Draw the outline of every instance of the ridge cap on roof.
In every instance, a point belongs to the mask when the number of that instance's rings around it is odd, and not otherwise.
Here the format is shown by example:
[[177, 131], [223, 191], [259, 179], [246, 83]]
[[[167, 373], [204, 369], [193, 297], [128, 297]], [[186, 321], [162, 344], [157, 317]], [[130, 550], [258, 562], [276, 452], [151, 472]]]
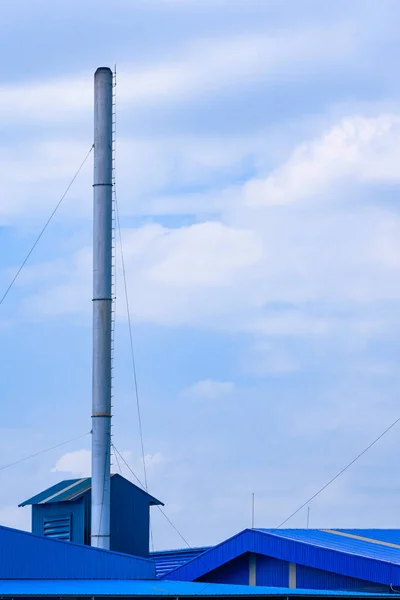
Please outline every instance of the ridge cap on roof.
[[[76, 489], [76, 495], [74, 495], [74, 491], [71, 492], [72, 497], [65, 500], [57, 500], [55, 497], [55, 502], [72, 501], [77, 500], [91, 489], [92, 484], [91, 480], [92, 480], [91, 476], [79, 478], [66, 479], [54, 484], [32, 496], [18, 505], [18, 507], [24, 507], [30, 505], [35, 505], [41, 503], [41, 502], [46, 503], [48, 499], [52, 496], [52, 490], [54, 494], [61, 495], [69, 486], [73, 486], [80, 482], [85, 485], [85, 488], [80, 490]], [[111, 473], [111, 478], [118, 478], [128, 483], [136, 489], [146, 495], [149, 499], [149, 504], [163, 506], [165, 504], [131, 481], [117, 473]]]

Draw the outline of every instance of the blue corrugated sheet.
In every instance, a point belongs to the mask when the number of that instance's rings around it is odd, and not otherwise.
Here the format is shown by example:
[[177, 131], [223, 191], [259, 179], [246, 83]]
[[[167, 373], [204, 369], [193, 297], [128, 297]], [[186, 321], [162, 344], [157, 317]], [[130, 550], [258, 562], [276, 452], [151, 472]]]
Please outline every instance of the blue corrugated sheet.
[[32, 508], [32, 533], [46, 537], [47, 534], [45, 525], [47, 521], [56, 520], [65, 517], [69, 517], [70, 521], [70, 541], [81, 544], [85, 543], [90, 545], [90, 535], [89, 522], [87, 515], [86, 507], [88, 499], [84, 497], [80, 498], [67, 504], [62, 503], [58, 503], [35, 505]]
[[351, 535], [355, 535], [361, 537], [378, 541], [381, 541], [400, 546], [400, 529], [339, 529], [337, 530], [331, 530], [333, 531], [337, 531]]
[[186, 581], [195, 581], [227, 563], [247, 552], [265, 556], [364, 581], [368, 581], [388, 586], [392, 584], [396, 586], [400, 586], [400, 548], [393, 542], [388, 542], [365, 535], [358, 535], [357, 530], [340, 530], [330, 531], [308, 530], [246, 530], [218, 545], [180, 567], [166, 574], [163, 579]]
[[[289, 572], [288, 563], [277, 559], [266, 556], [258, 555], [256, 559], [256, 579], [257, 585], [263, 586], [284, 587], [288, 586]], [[299, 584], [298, 587], [302, 587]]]
[[4, 580], [25, 579], [97, 579], [101, 580], [114, 579], [155, 579], [155, 566], [152, 560], [107, 551], [63, 541], [48, 539], [25, 532], [0, 526], [0, 582], [4, 583]]
[[[298, 530], [294, 529], [276, 530], [262, 529], [261, 532], [282, 538], [288, 539], [311, 545], [311, 546], [339, 551], [351, 555], [356, 555], [377, 560], [382, 560], [389, 563], [400, 565], [400, 545], [397, 547], [387, 545], [389, 542], [382, 541], [379, 537], [373, 537], [373, 530], [331, 530]], [[375, 530], [380, 532], [382, 537], [382, 530]], [[367, 533], [370, 535], [362, 535]]]
[[144, 493], [138, 493], [136, 486], [133, 486], [131, 482], [119, 476], [114, 476], [111, 481], [111, 504], [110, 527], [111, 533], [110, 540], [112, 549], [137, 556], [149, 557], [150, 520], [149, 519], [149, 504], [160, 503]]
[[0, 581], [0, 596], [13, 598], [22, 596], [55, 597], [114, 597], [163, 598], [167, 597], [174, 598], [215, 597], [224, 598], [237, 597], [286, 598], [327, 598], [364, 598], [391, 599], [400, 597], [396, 595], [325, 591], [317, 590], [296, 590], [284, 588], [253, 587], [245, 586], [161, 581], [98, 581], [90, 580], [42, 581], [26, 580], [24, 581]]
[[[214, 571], [208, 572], [206, 576], [198, 578], [197, 581], [202, 582], [218, 583], [240, 585], [249, 585], [249, 560], [247, 555], [241, 555], [216, 569]], [[285, 581], [285, 586], [288, 584]]]
[[388, 591], [388, 586], [383, 585], [368, 581], [364, 581], [338, 574], [311, 568], [301, 565], [297, 565], [296, 570], [296, 583], [298, 588], [306, 588], [313, 587], [317, 589], [358, 591], [369, 592], [378, 592], [382, 593]]
[[206, 551], [210, 549], [210, 547], [204, 547], [200, 548], [183, 549], [160, 551], [150, 553], [150, 557], [155, 561], [156, 569], [156, 576], [161, 577], [170, 571], [184, 564]]
[[[32, 505], [70, 501], [78, 499], [91, 490], [91, 478], [83, 478], [79, 479], [65, 480], [43, 491], [29, 499], [23, 502], [18, 506], [22, 507], [28, 505]], [[148, 497], [150, 505], [162, 505], [164, 504], [140, 488], [129, 482], [131, 486], [132, 486]], [[124, 479], [119, 474], [112, 474], [110, 477]]]
[[[32, 505], [32, 533], [45, 536], [48, 532], [45, 527], [46, 523], [69, 519], [70, 525], [70, 541], [77, 543], [90, 545], [91, 521], [91, 478], [85, 478], [65, 481], [49, 488], [24, 502], [21, 506]], [[110, 546], [114, 551], [148, 558], [149, 554], [149, 506], [162, 503], [120, 475], [114, 474], [111, 479]]]

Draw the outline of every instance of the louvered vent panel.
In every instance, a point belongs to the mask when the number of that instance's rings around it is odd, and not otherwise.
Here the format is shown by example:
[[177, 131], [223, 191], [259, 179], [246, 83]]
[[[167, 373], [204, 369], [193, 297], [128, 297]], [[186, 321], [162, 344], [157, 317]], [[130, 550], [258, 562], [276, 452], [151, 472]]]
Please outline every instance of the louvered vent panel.
[[44, 518], [43, 531], [43, 535], [50, 538], [63, 540], [67, 541], [71, 541], [71, 515], [65, 517], [49, 518]]

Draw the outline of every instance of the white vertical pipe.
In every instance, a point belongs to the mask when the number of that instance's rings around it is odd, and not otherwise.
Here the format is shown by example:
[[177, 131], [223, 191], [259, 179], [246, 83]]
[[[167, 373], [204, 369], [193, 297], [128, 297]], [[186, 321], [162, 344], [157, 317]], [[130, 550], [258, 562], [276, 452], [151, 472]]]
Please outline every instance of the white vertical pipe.
[[110, 549], [110, 457], [111, 435], [111, 320], [112, 298], [112, 83], [112, 71], [108, 68], [98, 68], [94, 77], [94, 157], [93, 208], [93, 351], [92, 394], [92, 479], [91, 542], [92, 546], [106, 549]]

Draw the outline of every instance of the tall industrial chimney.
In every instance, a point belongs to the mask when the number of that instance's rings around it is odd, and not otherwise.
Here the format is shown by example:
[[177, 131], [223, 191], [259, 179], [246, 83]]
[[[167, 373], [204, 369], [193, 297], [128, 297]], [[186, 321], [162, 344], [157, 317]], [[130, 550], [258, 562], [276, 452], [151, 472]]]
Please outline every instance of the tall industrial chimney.
[[111, 439], [111, 321], [112, 299], [112, 96], [113, 76], [110, 68], [98, 68], [94, 77], [94, 172], [93, 195], [94, 208], [93, 243], [93, 350], [92, 393], [92, 476], [91, 545], [99, 548], [110, 549], [110, 461]]

